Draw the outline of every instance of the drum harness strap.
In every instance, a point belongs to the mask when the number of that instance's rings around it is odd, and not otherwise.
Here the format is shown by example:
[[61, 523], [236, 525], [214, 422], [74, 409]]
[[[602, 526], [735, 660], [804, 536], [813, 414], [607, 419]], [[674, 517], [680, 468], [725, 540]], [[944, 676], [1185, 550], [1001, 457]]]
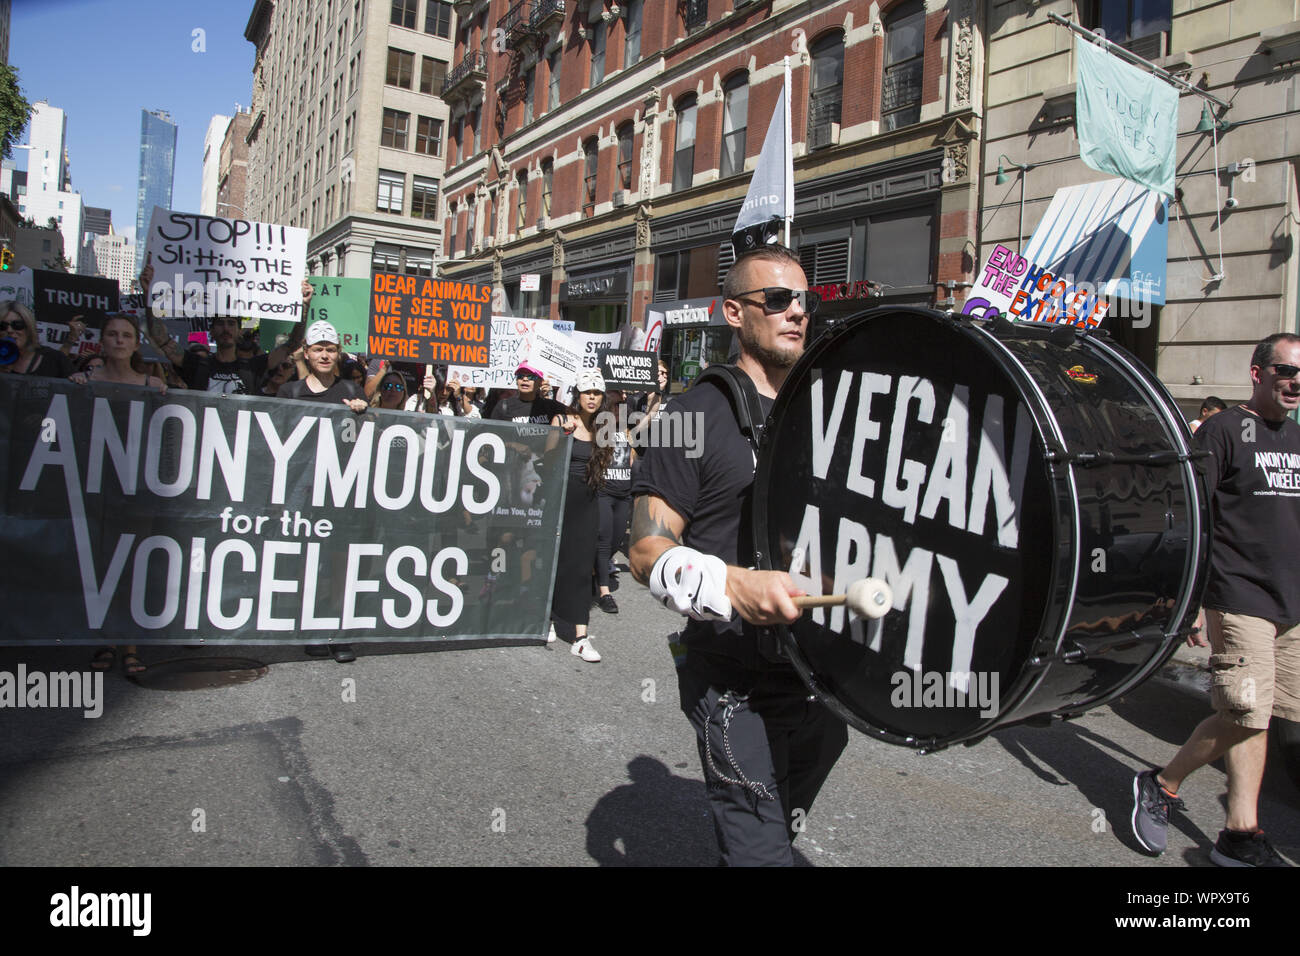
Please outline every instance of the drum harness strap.
[[[696, 380], [696, 385], [707, 382], [718, 388], [728, 399], [740, 430], [751, 446], [755, 468], [765, 418], [754, 383], [746, 374], [734, 366], [712, 364]], [[710, 738], [710, 721], [706, 720], [704, 726], [704, 749], [709, 770], [721, 783], [743, 787], [762, 800], [774, 800], [778, 798], [764, 784], [748, 779], [740, 768], [732, 749], [728, 734], [731, 721], [737, 709], [748, 702], [748, 695], [728, 689], [718, 699], [716, 708], [721, 708], [722, 750], [731, 769], [735, 771], [737, 778], [732, 778], [721, 772], [714, 761]]]

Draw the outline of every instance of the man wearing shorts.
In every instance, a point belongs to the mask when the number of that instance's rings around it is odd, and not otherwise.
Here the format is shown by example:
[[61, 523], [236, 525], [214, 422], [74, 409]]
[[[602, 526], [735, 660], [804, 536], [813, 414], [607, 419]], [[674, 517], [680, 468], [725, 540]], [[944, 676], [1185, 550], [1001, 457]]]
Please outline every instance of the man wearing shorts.
[[[1211, 651], [1213, 715], [1204, 720], [1165, 768], [1137, 773], [1134, 782], [1133, 832], [1144, 849], [1157, 856], [1165, 850], [1169, 808], [1184, 808], [1176, 793], [1184, 780], [1197, 769], [1223, 756], [1228, 778], [1227, 819], [1210, 856], [1220, 866], [1286, 866], [1258, 826], [1257, 805], [1265, 764], [1270, 717], [1300, 722], [1300, 578], [1294, 552], [1300, 537], [1300, 426], [1289, 417], [1300, 405], [1300, 336], [1279, 332], [1258, 343], [1251, 360], [1252, 397], [1245, 403], [1225, 410], [1204, 421], [1196, 433], [1196, 443], [1211, 454], [1206, 467], [1214, 527], [1209, 580], [1202, 608]], [[1195, 633], [1188, 642], [1205, 646]]]

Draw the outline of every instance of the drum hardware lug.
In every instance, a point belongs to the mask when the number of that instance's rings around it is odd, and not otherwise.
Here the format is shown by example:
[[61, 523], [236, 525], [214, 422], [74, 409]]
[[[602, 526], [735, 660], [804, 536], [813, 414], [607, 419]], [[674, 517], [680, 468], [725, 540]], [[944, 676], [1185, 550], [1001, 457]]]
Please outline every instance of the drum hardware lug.
[[1088, 656], [1088, 652], [1076, 643], [1072, 649], [1064, 652], [1060, 656], [1060, 660], [1066, 664], [1075, 664], [1080, 663], [1086, 660]]

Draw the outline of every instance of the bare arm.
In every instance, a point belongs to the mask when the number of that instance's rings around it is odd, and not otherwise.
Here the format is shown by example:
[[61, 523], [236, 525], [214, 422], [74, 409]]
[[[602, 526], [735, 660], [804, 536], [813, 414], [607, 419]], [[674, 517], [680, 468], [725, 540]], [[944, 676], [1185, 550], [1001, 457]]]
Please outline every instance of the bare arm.
[[[751, 570], [735, 565], [727, 565], [726, 594], [734, 610], [745, 620], [756, 625], [790, 624], [797, 620], [801, 613], [790, 598], [804, 594], [785, 572]], [[660, 557], [671, 548], [680, 545], [686, 526], [686, 520], [657, 495], [637, 496], [632, 515], [630, 567], [638, 583], [648, 584], [650, 575]]]
[[310, 302], [313, 296], [314, 291], [308, 280], [304, 279], [302, 287], [302, 317], [294, 326], [285, 342], [272, 350], [268, 357], [268, 368], [274, 368], [284, 361], [301, 346], [305, 332], [306, 322]]

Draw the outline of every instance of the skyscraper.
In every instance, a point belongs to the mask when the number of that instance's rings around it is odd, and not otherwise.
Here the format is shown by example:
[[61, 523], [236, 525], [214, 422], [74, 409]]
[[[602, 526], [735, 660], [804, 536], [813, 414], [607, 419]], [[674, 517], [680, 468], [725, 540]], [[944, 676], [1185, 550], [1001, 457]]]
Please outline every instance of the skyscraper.
[[72, 189], [70, 166], [67, 147], [67, 118], [64, 111], [42, 100], [33, 104], [29, 130], [27, 192], [24, 202], [20, 200], [20, 212], [43, 228], [53, 219], [63, 236], [65, 255], [72, 271], [77, 271], [83, 242], [84, 210], [82, 197]]
[[177, 128], [166, 111], [142, 110], [142, 117], [136, 232], [136, 273], [143, 267], [147, 232], [154, 205], [170, 210], [172, 203], [172, 196]]

